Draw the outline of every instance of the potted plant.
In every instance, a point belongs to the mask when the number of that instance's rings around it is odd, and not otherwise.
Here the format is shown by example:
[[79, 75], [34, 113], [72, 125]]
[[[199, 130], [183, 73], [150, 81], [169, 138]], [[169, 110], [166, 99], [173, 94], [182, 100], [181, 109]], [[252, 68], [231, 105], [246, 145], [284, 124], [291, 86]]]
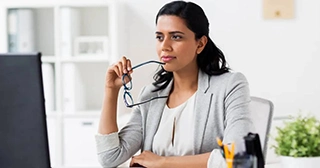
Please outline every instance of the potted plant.
[[304, 117], [300, 115], [299, 116], [290, 121], [284, 123], [284, 127], [276, 127], [278, 133], [275, 139], [276, 145], [273, 146], [276, 154], [281, 156], [281, 160], [283, 168], [291, 168], [316, 167], [320, 167], [320, 121], [313, 116], [308, 116]]

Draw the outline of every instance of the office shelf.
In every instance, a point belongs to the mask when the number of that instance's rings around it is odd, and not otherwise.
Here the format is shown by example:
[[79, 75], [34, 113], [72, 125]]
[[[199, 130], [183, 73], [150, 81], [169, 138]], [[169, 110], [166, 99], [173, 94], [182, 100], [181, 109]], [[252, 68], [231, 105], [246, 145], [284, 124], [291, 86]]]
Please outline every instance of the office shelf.
[[[125, 46], [118, 41], [124, 37], [124, 12], [122, 3], [115, 0], [65, 0], [61, 1], [51, 0], [46, 1], [34, 0], [29, 0], [27, 3], [22, 0], [16, 0], [11, 2], [5, 2], [0, 9], [0, 24], [4, 25], [0, 31], [0, 52], [36, 52], [40, 51], [42, 54], [42, 67], [46, 108], [50, 154], [52, 167], [57, 168], [62, 168], [71, 167], [75, 168], [86, 167], [100, 167], [96, 157], [94, 135], [97, 131], [97, 127], [101, 110], [104, 88], [105, 73], [109, 65], [120, 58], [119, 52], [125, 50]], [[84, 150], [86, 152], [78, 152]]]
[[110, 60], [106, 58], [101, 56], [91, 56], [93, 57], [87, 56], [74, 56], [70, 58], [63, 58], [61, 61], [61, 62], [70, 63], [88, 62], [103, 62], [108, 63], [109, 61]]
[[100, 117], [101, 110], [93, 110], [89, 111], [79, 111], [67, 114], [63, 114], [64, 118], [96, 118]]
[[41, 59], [43, 63], [54, 63], [58, 61], [55, 59], [58, 59], [54, 56], [42, 56]]

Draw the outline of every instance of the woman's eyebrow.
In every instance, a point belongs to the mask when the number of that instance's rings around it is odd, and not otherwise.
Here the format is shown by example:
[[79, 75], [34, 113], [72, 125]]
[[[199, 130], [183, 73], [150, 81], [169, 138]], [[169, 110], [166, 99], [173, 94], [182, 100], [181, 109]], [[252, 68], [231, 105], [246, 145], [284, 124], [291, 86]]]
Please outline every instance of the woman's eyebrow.
[[169, 32], [169, 34], [175, 34], [179, 33], [180, 34], [185, 34], [183, 32], [179, 31], [171, 31], [173, 32]]
[[[179, 33], [182, 34], [186, 34], [180, 31], [172, 31], [168, 33], [171, 34], [175, 34]], [[155, 34], [161, 35], [165, 34], [164, 33], [157, 31], [156, 30]]]

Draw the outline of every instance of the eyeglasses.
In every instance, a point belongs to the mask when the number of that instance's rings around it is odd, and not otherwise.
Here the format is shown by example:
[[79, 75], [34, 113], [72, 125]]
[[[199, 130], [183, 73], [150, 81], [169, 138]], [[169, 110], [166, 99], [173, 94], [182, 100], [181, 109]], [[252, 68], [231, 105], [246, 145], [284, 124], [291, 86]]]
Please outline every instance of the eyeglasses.
[[[169, 96], [165, 96], [153, 97], [149, 99], [135, 104], [131, 95], [129, 91], [132, 89], [132, 81], [128, 74], [124, 74], [122, 77], [122, 81], [124, 89], [124, 93], [123, 97], [126, 107], [131, 108], [134, 106], [140, 105], [151, 101], [160, 98], [166, 98]], [[154, 63], [161, 64], [159, 65], [164, 65], [165, 63], [157, 61], [151, 61], [153, 60], [145, 62], [144, 62], [133, 67], [132, 66], [132, 70], [147, 64]], [[130, 81], [126, 84], [125, 80], [126, 78]]]

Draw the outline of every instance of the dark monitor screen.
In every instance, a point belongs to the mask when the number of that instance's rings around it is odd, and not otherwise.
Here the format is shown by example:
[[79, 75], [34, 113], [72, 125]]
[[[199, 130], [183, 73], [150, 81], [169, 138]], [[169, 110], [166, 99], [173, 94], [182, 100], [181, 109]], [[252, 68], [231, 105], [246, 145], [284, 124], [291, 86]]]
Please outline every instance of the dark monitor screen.
[[50, 164], [48, 142], [46, 118], [44, 100], [44, 96], [41, 65], [41, 53], [33, 53], [31, 54], [0, 54], [0, 168], [49, 168]]

